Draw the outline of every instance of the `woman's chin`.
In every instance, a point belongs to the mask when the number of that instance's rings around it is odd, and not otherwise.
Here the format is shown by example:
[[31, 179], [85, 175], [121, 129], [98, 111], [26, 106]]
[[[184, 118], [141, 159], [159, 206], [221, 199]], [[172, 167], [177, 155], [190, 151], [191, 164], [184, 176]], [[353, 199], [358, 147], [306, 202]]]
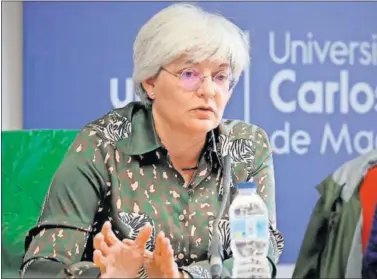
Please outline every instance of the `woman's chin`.
[[194, 133], [207, 133], [217, 127], [218, 125], [214, 120], [210, 119], [192, 119], [189, 124], [188, 122], [187, 128]]

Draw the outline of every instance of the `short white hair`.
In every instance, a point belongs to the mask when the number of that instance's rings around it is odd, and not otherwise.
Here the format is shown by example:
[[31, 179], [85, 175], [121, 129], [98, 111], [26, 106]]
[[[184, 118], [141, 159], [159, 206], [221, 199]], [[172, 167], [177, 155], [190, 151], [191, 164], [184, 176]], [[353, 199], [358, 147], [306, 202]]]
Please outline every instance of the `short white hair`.
[[250, 57], [249, 52], [249, 40], [247, 36], [239, 27], [222, 16], [218, 14], [210, 13], [195, 5], [183, 3], [177, 3], [169, 6], [163, 9], [153, 16], [140, 30], [135, 40], [133, 49], [134, 53], [133, 57], [134, 65], [133, 79], [135, 91], [145, 105], [150, 105], [152, 101], [146, 93], [141, 83], [145, 80], [156, 75], [163, 66], [172, 62], [183, 54], [189, 54], [190, 58], [196, 62], [200, 62], [207, 59], [221, 59], [228, 60], [231, 66], [232, 74], [236, 82], [245, 68], [249, 66]]

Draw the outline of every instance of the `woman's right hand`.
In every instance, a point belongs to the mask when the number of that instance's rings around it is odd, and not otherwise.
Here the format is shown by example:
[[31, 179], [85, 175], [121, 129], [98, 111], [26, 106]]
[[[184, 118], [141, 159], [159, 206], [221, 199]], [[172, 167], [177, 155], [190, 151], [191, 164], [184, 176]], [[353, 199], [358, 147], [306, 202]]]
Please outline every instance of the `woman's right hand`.
[[183, 278], [183, 274], [179, 272], [178, 266], [175, 262], [174, 257], [174, 252], [171, 246], [170, 241], [164, 234], [165, 233], [161, 232], [157, 235], [156, 241], [156, 245], [155, 249], [153, 253], [148, 251], [145, 255], [144, 267], [146, 272], [147, 272], [148, 278]]
[[113, 233], [110, 222], [106, 222], [103, 227], [100, 233], [97, 234], [94, 239], [94, 250], [95, 248], [93, 259], [94, 263], [100, 268], [101, 274], [101, 278], [136, 278], [144, 262], [144, 253], [146, 244], [152, 233], [152, 227], [149, 225], [144, 226], [140, 231], [135, 241], [127, 241], [129, 240], [120, 241]]

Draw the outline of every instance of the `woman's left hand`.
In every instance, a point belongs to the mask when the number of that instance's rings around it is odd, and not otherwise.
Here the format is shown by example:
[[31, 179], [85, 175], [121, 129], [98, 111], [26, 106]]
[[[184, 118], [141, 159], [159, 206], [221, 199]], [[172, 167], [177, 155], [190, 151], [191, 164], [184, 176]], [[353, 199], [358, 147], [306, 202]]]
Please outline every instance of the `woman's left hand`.
[[153, 253], [149, 252], [145, 254], [144, 268], [148, 275], [148, 278], [183, 278], [183, 273], [179, 272], [178, 267], [174, 259], [174, 252], [171, 246], [169, 239], [165, 237], [164, 233], [162, 231], [157, 235], [155, 249]]

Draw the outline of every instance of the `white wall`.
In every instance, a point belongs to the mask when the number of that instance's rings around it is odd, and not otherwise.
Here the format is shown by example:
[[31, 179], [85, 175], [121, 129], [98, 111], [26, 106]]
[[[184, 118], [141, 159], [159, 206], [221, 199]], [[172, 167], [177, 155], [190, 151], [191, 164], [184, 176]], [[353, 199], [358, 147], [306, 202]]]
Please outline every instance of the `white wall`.
[[22, 35], [22, 1], [2, 1], [2, 38], [1, 42], [2, 46], [2, 61], [1, 65], [2, 75], [1, 85], [2, 103], [1, 107], [2, 119], [2, 130], [7, 130], [22, 129]]

